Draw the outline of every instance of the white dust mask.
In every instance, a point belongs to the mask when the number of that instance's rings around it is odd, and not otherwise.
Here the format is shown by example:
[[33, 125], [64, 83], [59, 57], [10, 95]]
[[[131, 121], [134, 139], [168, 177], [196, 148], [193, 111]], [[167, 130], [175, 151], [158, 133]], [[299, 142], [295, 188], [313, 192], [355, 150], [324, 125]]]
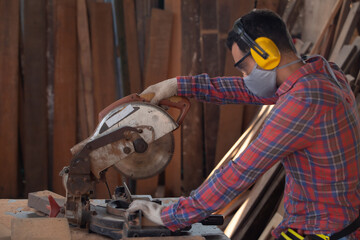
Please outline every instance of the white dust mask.
[[280, 67], [275, 68], [272, 70], [266, 70], [258, 68], [258, 65], [256, 64], [248, 76], [244, 77], [244, 82], [247, 88], [255, 95], [261, 97], [271, 97], [275, 94], [277, 90], [276, 81], [276, 75], [277, 77], [276, 70], [279, 69], [284, 68], [288, 66], [296, 63], [301, 61], [301, 59], [298, 59], [298, 60], [291, 62]]

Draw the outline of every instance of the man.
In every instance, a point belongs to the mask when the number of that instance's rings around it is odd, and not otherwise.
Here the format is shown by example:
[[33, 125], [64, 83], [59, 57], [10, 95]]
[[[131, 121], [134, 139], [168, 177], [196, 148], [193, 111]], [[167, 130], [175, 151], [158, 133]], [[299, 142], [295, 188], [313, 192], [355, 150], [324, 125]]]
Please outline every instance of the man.
[[[245, 77], [221, 77], [211, 78], [206, 74], [169, 79], [149, 87], [144, 93], [155, 92], [154, 103], [175, 94], [213, 103], [236, 103], [275, 104], [259, 135], [240, 156], [219, 170], [188, 197], [181, 197], [177, 203], [164, 208], [156, 204], [142, 201], [135, 201], [129, 208], [130, 212], [141, 209], [147, 217], [159, 224], [164, 225], [171, 230], [176, 230], [201, 220], [224, 206], [246, 189], [279, 160], [283, 164], [286, 174], [285, 197], [284, 201], [285, 213], [283, 222], [273, 231], [273, 235], [278, 238], [290, 228], [302, 235], [320, 234], [331, 235], [345, 228], [358, 217], [360, 202], [360, 124], [355, 99], [342, 71], [334, 64], [329, 64], [326, 60], [319, 56], [303, 61], [297, 56], [290, 36], [283, 21], [275, 13], [265, 10], [254, 10], [235, 22], [233, 30], [228, 34], [227, 45], [232, 53], [236, 66]], [[341, 239], [356, 239], [354, 232], [347, 229], [346, 237]]]

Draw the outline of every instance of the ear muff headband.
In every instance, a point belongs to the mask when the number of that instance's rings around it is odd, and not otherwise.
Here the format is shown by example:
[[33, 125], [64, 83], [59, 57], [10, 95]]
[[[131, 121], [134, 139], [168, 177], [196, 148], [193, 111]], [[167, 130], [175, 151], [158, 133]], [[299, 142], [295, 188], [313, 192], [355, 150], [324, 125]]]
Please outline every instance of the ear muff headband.
[[233, 31], [238, 34], [241, 38], [250, 48], [251, 54], [256, 63], [262, 68], [266, 70], [271, 70], [278, 66], [280, 62], [280, 53], [275, 43], [271, 39], [264, 37], [259, 37], [254, 41], [245, 31], [242, 23], [240, 18], [234, 22]]

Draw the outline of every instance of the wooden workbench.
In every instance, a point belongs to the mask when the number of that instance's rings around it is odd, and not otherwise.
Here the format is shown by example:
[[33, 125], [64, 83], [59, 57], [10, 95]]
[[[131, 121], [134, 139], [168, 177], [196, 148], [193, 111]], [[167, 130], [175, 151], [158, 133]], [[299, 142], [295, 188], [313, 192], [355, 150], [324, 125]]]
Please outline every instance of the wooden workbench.
[[[27, 206], [27, 200], [0, 199], [0, 240], [11, 239], [11, 225], [12, 219], [17, 218], [46, 218], [47, 216], [39, 212], [34, 209]], [[189, 240], [194, 239], [198, 240], [202, 239], [223, 240], [229, 240], [220, 229], [215, 226], [204, 226], [200, 224], [193, 224], [192, 228], [187, 236], [171, 237], [165, 237], [161, 239], [168, 240]], [[71, 239], [78, 240], [85, 240], [110, 239], [103, 236], [94, 233], [90, 233], [85, 229], [70, 227]], [[154, 239], [156, 238], [136, 238], [137, 240]], [[44, 232], [48, 229], [44, 228]]]

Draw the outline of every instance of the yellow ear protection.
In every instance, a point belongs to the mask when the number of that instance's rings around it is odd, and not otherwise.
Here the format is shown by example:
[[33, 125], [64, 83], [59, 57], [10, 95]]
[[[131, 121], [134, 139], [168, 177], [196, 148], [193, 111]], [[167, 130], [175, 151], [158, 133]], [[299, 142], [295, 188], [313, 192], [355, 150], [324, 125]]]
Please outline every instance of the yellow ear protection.
[[250, 51], [253, 58], [257, 64], [257, 65], [266, 70], [271, 70], [278, 66], [280, 62], [280, 52], [275, 43], [270, 39], [266, 37], [259, 37], [254, 41], [245, 31], [242, 23], [240, 18], [235, 21], [233, 28], [234, 32], [240, 35], [241, 39], [250, 47]]

